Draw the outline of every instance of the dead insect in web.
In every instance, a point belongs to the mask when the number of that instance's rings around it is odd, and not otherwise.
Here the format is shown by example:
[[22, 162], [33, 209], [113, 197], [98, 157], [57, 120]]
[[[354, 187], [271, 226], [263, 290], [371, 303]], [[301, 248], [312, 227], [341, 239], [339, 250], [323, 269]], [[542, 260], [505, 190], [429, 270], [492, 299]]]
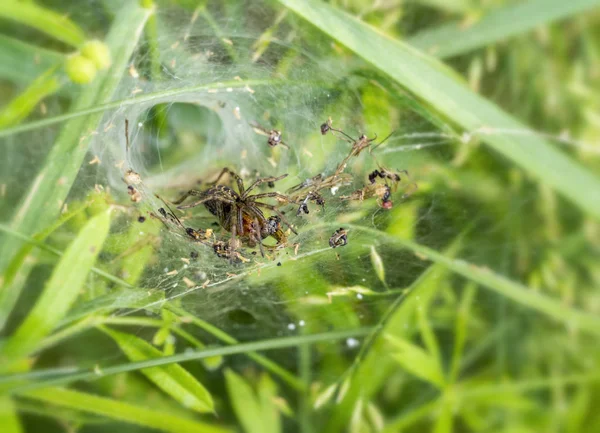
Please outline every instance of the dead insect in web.
[[[268, 237], [273, 237], [277, 242], [276, 247], [283, 245], [287, 242], [287, 238], [281, 227], [281, 223], [285, 224], [293, 233], [298, 234], [282, 213], [273, 205], [258, 200], [272, 197], [282, 203], [293, 203], [290, 197], [276, 192], [270, 192], [254, 194], [250, 194], [254, 188], [264, 183], [275, 182], [287, 176], [269, 177], [256, 179], [249, 187], [245, 188], [242, 178], [230, 169], [224, 168], [215, 181], [212, 187], [204, 191], [190, 190], [173, 203], [178, 205], [178, 209], [186, 209], [195, 207], [203, 204], [211, 214], [216, 217], [221, 227], [232, 233], [232, 245], [236, 240], [236, 236], [247, 242], [249, 247], [259, 246], [264, 257], [263, 245], [262, 241]], [[238, 191], [218, 183], [224, 174], [229, 174], [236, 182]], [[200, 197], [197, 201], [184, 205], [179, 205], [184, 201], [191, 196]], [[269, 210], [276, 215], [269, 217], [265, 216], [262, 209]]]
[[339, 247], [347, 245], [348, 241], [347, 240], [347, 233], [345, 229], [343, 228], [339, 228], [339, 229], [335, 231], [331, 237], [330, 236], [329, 243], [330, 247], [333, 248]]
[[308, 204], [307, 206], [308, 201], [312, 201], [318, 205], [324, 210], [325, 205], [325, 201], [323, 197], [317, 192], [311, 191], [307, 195], [303, 201], [301, 202], [296, 214], [298, 216], [304, 214], [309, 214]]
[[132, 203], [133, 202], [139, 202], [142, 200], [142, 196], [140, 192], [132, 185], [127, 186], [129, 196], [130, 195]]
[[263, 127], [255, 122], [251, 122], [250, 124], [256, 133], [268, 137], [267, 142], [270, 147], [274, 147], [280, 145], [285, 148], [289, 150], [289, 146], [282, 140], [282, 135], [281, 131], [273, 129], [269, 130]]
[[[379, 169], [374, 170], [373, 172], [369, 174], [368, 178], [371, 184], [375, 183], [377, 178], [386, 179], [391, 181], [397, 183], [401, 181], [401, 176], [397, 173], [391, 172], [391, 171], [380, 166]], [[403, 170], [398, 173], [403, 173], [408, 177], [408, 170]]]

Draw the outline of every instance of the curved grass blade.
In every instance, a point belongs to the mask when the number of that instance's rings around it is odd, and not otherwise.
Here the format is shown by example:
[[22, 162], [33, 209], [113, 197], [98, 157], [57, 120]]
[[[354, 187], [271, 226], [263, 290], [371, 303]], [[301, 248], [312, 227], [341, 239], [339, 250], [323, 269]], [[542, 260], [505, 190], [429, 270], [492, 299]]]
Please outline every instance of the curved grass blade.
[[446, 58], [463, 54], [481, 47], [504, 41], [509, 38], [532, 30], [539, 26], [545, 25], [589, 10], [600, 5], [600, 0], [530, 0], [522, 3], [510, 4], [491, 12], [475, 23], [465, 28], [460, 22], [448, 24], [432, 29], [427, 29], [409, 38], [406, 42], [419, 49], [440, 58]]
[[0, 12], [0, 18], [9, 19], [36, 29], [56, 39], [76, 47], [81, 46], [85, 41], [85, 35], [82, 29], [65, 15], [56, 12], [50, 9], [39, 6], [31, 2], [22, 2], [14, 0], [4, 0]]
[[[27, 235], [31, 235], [46, 226], [57, 217], [82, 163], [88, 148], [89, 136], [85, 136], [96, 129], [101, 116], [96, 114], [75, 119], [65, 125], [46, 159], [45, 163], [32, 183], [27, 194], [14, 215], [11, 227], [14, 231]], [[115, 19], [106, 41], [113, 57], [113, 64], [109, 69], [98, 76], [94, 82], [86, 87], [72, 107], [73, 110], [80, 110], [84, 108], [108, 102], [111, 98], [127, 66], [130, 57], [136, 45], [143, 27], [151, 11], [141, 8], [134, 2], [125, 2]], [[12, 237], [3, 237], [0, 249], [0, 271], [4, 269], [22, 242]]]
[[[467, 131], [472, 131], [484, 127], [517, 130], [527, 130], [526, 126], [483, 97], [473, 92], [447, 67], [435, 59], [417, 50], [404, 42], [392, 39], [381, 33], [377, 29], [338, 9], [317, 0], [298, 2], [290, 0], [278, 0], [284, 5], [388, 75], [409, 91]], [[494, 150], [515, 163], [538, 180], [552, 186], [584, 211], [600, 219], [600, 179], [540, 137], [504, 136], [500, 134], [486, 134], [482, 138]]]
[[0, 354], [0, 365], [7, 367], [35, 350], [36, 346], [60, 321], [67, 312], [79, 294], [108, 234], [110, 226], [110, 210], [101, 213], [90, 219], [75, 239], [69, 246], [55, 268], [42, 293], [23, 322], [2, 348]]
[[[186, 370], [178, 364], [165, 365], [141, 370], [144, 375], [158, 387], [184, 406], [202, 413], [203, 412], [214, 412], [214, 404], [211, 396], [207, 389]], [[100, 329], [112, 338], [131, 361], [139, 361], [160, 358], [164, 355], [160, 351], [144, 340], [133, 335], [117, 331], [101, 326]]]
[[124, 402], [77, 391], [58, 388], [48, 388], [23, 393], [22, 396], [31, 399], [48, 403], [59, 406], [104, 416], [110, 418], [152, 428], [163, 431], [177, 433], [195, 433], [199, 432], [214, 433], [222, 433], [229, 432], [229, 429], [204, 423], [198, 421], [177, 416], [169, 412], [163, 412]]
[[272, 428], [273, 426], [265, 424], [265, 420], [263, 418], [261, 405], [249, 383], [242, 377], [228, 368], [225, 372], [226, 385], [231, 403], [238, 419], [245, 433], [254, 433], [273, 432]]

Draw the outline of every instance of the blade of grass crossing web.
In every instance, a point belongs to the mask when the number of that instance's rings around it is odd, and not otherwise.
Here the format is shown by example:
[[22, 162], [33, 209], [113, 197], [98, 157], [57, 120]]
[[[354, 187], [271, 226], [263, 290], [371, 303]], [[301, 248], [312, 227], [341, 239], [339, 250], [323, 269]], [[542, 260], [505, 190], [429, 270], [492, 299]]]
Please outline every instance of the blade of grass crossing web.
[[[258, 351], [297, 347], [304, 344], [313, 344], [318, 342], [344, 340], [351, 337], [356, 338], [364, 336], [371, 332], [373, 328], [360, 328], [351, 330], [330, 332], [317, 334], [278, 338], [248, 343], [243, 343], [227, 346], [211, 348], [152, 359], [96, 369], [87, 369], [74, 371], [70, 370], [65, 372], [64, 369], [51, 369], [21, 374], [15, 374], [0, 376], [0, 393], [8, 391], [19, 393], [35, 389], [67, 384], [78, 380], [87, 381], [110, 375], [170, 364], [236, 354], [246, 354]], [[298, 385], [287, 383], [298, 390]], [[273, 374], [278, 375], [275, 371]]]
[[[49, 224], [59, 213], [87, 151], [91, 134], [97, 127], [102, 114], [99, 114], [73, 119], [65, 124], [51, 150], [44, 165], [31, 184], [29, 191], [15, 213], [11, 226], [14, 231], [29, 235], [33, 234]], [[124, 72], [142, 31], [145, 23], [151, 11], [139, 7], [136, 2], [125, 2], [115, 19], [106, 40], [113, 59], [111, 68], [97, 77], [95, 81], [86, 87], [70, 109], [79, 110], [110, 101], [113, 94]], [[4, 268], [22, 242], [17, 239], [4, 236], [0, 251], [0, 271]]]
[[49, 334], [65, 315], [79, 294], [108, 234], [110, 226], [110, 211], [104, 211], [88, 221], [76, 238], [69, 246], [59, 262], [55, 267], [41, 294], [32, 309], [19, 327], [2, 348], [0, 353], [1, 365], [8, 367], [20, 358], [25, 356], [35, 350], [36, 346], [45, 336]]
[[170, 412], [165, 412], [119, 401], [82, 392], [58, 388], [46, 388], [25, 393], [21, 396], [31, 399], [48, 403], [54, 405], [103, 416], [113, 419], [148, 427], [163, 431], [177, 433], [195, 433], [199, 432], [214, 433], [223, 433], [232, 431], [226, 428], [212, 425], [174, 415]]
[[440, 58], [446, 58], [463, 54], [478, 48], [504, 41], [509, 38], [532, 30], [536, 28], [589, 10], [600, 5], [600, 0], [529, 0], [529, 1], [510, 4], [492, 11], [470, 26], [465, 27], [463, 23], [458, 22], [424, 30], [409, 38], [407, 42], [417, 48]]
[[[402, 41], [394, 40], [381, 33], [375, 28], [336, 8], [317, 0], [298, 2], [291, 0], [278, 0], [284, 5], [391, 77], [409, 91], [467, 131], [473, 131], [482, 128], [518, 130], [526, 130], [526, 126], [486, 99], [470, 90], [450, 69], [432, 57], [428, 56]], [[483, 141], [496, 151], [519, 166], [535, 178], [553, 187], [583, 210], [600, 219], [600, 179], [568, 157], [545, 140], [536, 136], [507, 136], [491, 133], [482, 135]]]

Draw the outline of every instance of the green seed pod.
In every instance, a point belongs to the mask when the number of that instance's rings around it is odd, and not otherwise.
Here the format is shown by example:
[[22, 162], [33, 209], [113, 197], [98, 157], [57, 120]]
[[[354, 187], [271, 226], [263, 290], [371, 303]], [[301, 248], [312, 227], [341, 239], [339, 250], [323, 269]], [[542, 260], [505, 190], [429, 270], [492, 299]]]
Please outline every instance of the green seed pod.
[[106, 44], [101, 41], [97, 40], [93, 40], [85, 43], [81, 50], [81, 54], [88, 59], [92, 61], [95, 65], [97, 69], [102, 70], [107, 69], [111, 64], [111, 57], [110, 52]]
[[94, 62], [79, 54], [75, 54], [67, 58], [65, 68], [67, 74], [72, 81], [79, 84], [86, 84], [91, 82], [95, 78], [97, 70]]

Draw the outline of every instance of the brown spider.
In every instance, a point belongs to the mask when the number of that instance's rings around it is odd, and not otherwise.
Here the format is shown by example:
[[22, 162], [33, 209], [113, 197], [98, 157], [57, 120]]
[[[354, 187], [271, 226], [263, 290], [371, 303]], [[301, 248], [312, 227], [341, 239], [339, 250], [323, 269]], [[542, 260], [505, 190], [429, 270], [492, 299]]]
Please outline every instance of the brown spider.
[[[293, 233], [298, 234], [281, 212], [273, 205], [258, 201], [265, 198], [274, 198], [283, 203], [294, 203], [291, 198], [277, 192], [250, 194], [254, 188], [264, 183], [274, 182], [286, 178], [287, 174], [276, 177], [257, 178], [249, 187], [245, 188], [242, 178], [228, 168], [224, 168], [210, 188], [204, 191], [190, 190], [177, 200], [173, 202], [180, 209], [192, 208], [203, 204], [212, 215], [216, 216], [221, 227], [232, 233], [231, 245], [235, 247], [236, 237], [246, 241], [251, 248], [259, 244], [262, 256], [264, 256], [262, 240], [268, 237], [273, 237], [277, 242], [276, 248], [286, 243], [287, 238], [282, 229], [281, 223], [285, 224]], [[238, 192], [229, 187], [218, 183], [224, 174], [228, 174], [237, 182]], [[191, 196], [200, 197], [197, 201], [184, 205], [180, 204]], [[261, 209], [266, 209], [276, 214], [274, 216], [266, 217]]]
[[282, 140], [282, 135], [281, 131], [273, 129], [269, 130], [263, 127], [255, 122], [249, 123], [257, 134], [263, 135], [268, 137], [267, 143], [268, 143], [270, 147], [274, 147], [280, 145], [285, 148], [289, 150], [289, 146]]

